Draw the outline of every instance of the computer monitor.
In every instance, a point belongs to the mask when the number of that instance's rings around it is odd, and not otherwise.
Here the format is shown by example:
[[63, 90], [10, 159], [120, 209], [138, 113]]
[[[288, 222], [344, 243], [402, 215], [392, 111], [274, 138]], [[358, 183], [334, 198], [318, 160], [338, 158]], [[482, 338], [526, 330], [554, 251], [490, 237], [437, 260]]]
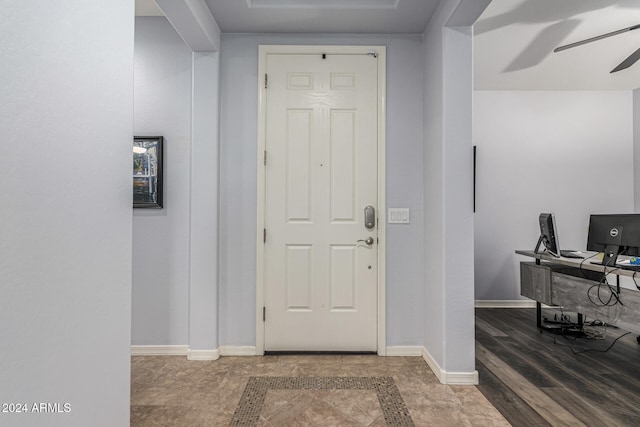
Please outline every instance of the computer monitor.
[[539, 216], [540, 236], [534, 252], [538, 254], [541, 243], [543, 244], [548, 253], [556, 257], [560, 257], [560, 248], [556, 231], [555, 216], [551, 213], [541, 213]]
[[591, 215], [590, 219], [587, 246], [587, 250], [605, 253], [601, 265], [614, 266], [618, 255], [622, 254], [632, 256], [636, 256], [640, 255], [640, 214], [599, 214], [597, 215]]

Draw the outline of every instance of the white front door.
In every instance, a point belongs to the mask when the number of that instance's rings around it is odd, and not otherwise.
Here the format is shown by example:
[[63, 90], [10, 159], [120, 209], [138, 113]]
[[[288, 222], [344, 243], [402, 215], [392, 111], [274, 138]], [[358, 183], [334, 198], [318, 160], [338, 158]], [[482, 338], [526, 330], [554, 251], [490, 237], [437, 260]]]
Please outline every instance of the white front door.
[[[357, 54], [333, 55], [309, 54], [267, 55], [266, 121], [265, 214], [266, 240], [264, 250], [264, 301], [265, 305], [264, 346], [265, 351], [373, 351], [377, 350], [378, 246], [378, 190], [378, 67], [375, 55]], [[375, 211], [375, 224], [365, 225], [365, 209], [368, 205]]]

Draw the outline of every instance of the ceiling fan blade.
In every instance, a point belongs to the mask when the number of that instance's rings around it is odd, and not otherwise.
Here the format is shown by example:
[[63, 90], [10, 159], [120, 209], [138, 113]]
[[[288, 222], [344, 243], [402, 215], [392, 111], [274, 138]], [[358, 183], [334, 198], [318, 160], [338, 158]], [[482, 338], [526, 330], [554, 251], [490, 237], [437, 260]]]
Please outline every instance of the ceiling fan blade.
[[639, 60], [640, 60], [640, 48], [634, 52], [615, 68], [609, 73], [614, 73], [628, 68], [634, 64]]
[[635, 30], [640, 28], [640, 24], [638, 24], [633, 26], [622, 29], [590, 38], [580, 41], [562, 46], [555, 48], [553, 52], [558, 52], [589, 43], [600, 40], [627, 32]]

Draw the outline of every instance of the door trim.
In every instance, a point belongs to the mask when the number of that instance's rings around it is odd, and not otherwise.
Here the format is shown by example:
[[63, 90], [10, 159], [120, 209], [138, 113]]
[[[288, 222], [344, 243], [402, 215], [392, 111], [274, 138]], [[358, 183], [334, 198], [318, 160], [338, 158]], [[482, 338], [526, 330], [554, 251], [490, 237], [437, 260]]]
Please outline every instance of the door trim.
[[268, 55], [322, 54], [335, 55], [377, 54], [378, 78], [378, 139], [377, 143], [378, 161], [378, 181], [377, 185], [378, 205], [378, 237], [377, 316], [377, 353], [381, 356], [386, 356], [386, 165], [386, 46], [317, 46], [259, 45], [258, 85], [259, 89], [259, 104], [257, 166], [257, 218], [256, 243], [256, 355], [264, 355], [264, 337], [265, 333], [263, 318], [264, 296], [264, 237], [266, 200], [265, 169], [263, 154], [266, 146], [266, 92], [264, 78], [266, 70], [266, 59]]

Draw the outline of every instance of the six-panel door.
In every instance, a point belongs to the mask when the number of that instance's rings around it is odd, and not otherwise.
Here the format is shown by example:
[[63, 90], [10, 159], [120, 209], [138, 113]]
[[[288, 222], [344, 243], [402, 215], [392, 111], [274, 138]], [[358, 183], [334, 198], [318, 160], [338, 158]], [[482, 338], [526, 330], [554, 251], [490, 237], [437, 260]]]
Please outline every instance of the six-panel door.
[[[265, 351], [376, 351], [377, 344], [377, 227], [366, 228], [364, 210], [367, 205], [377, 207], [377, 62], [369, 55], [302, 55], [268, 55], [267, 60], [268, 88], [266, 92], [266, 148], [267, 152], [265, 221], [267, 233], [265, 248], [265, 304], [267, 311], [265, 326]], [[372, 237], [372, 245], [363, 241]]]

